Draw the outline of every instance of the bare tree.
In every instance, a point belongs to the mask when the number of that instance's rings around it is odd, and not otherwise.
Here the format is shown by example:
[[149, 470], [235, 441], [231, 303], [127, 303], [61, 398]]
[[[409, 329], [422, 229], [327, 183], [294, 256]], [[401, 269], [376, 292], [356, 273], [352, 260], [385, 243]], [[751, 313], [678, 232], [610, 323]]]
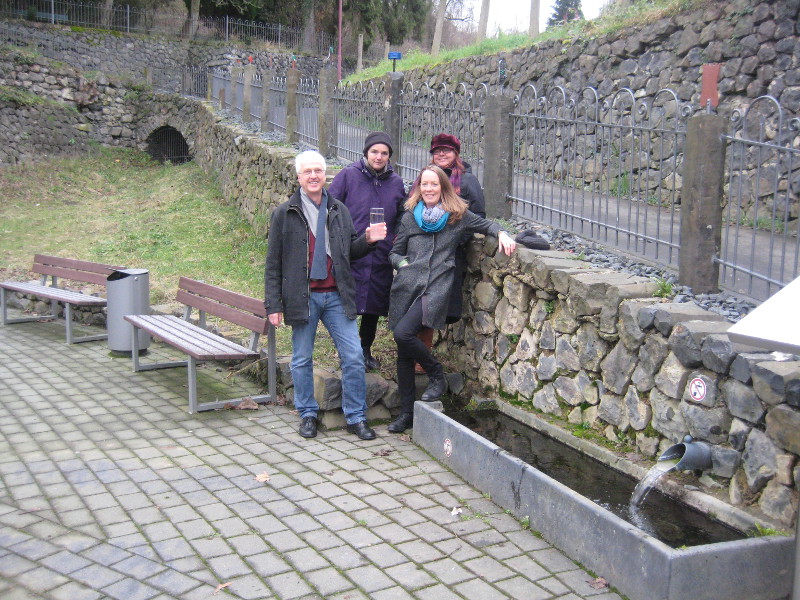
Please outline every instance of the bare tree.
[[112, 16], [113, 0], [104, 0], [101, 10], [101, 24], [103, 28], [110, 29], [112, 22]]
[[488, 20], [490, 5], [490, 0], [482, 0], [481, 11], [479, 20], [477, 41], [479, 42], [486, 39]]
[[528, 33], [529, 37], [534, 37], [539, 34], [540, 11], [540, 0], [531, 0], [530, 17], [529, 31]]
[[434, 57], [438, 56], [440, 48], [442, 35], [442, 31], [444, 23], [447, 3], [447, 0], [438, 0], [438, 2], [435, 27], [433, 41], [431, 51], [431, 55]]

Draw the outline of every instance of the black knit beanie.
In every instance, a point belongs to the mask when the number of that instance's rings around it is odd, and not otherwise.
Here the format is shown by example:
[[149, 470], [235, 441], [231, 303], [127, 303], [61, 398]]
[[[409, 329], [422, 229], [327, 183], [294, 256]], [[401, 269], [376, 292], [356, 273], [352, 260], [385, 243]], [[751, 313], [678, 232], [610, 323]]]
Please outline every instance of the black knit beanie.
[[371, 147], [377, 144], [383, 144], [388, 146], [390, 158], [393, 153], [392, 142], [390, 136], [384, 132], [371, 132], [366, 136], [363, 152], [365, 157]]

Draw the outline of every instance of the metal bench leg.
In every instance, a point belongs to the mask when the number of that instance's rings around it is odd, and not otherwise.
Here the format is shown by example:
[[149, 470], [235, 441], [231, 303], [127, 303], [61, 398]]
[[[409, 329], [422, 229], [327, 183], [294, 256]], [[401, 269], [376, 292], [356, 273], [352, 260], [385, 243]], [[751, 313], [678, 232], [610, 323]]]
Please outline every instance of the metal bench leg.
[[[65, 318], [66, 336], [67, 344], [71, 345], [73, 344], [107, 339], [108, 335], [107, 333], [103, 334], [91, 335], [80, 337], [74, 337], [73, 330], [73, 319], [71, 303], [65, 302]], [[53, 315], [55, 315], [57, 311], [53, 310]]]
[[188, 364], [188, 378], [189, 400], [189, 413], [192, 414], [198, 412], [197, 399], [197, 362], [195, 358], [189, 355]]
[[135, 326], [131, 324], [130, 326], [132, 334], [132, 354], [131, 352], [132, 360], [133, 372], [139, 372], [139, 338], [137, 330]]
[[7, 313], [7, 301], [6, 296], [7, 290], [3, 287], [0, 291], [0, 309], [2, 312], [2, 323], [4, 326], [8, 324]]

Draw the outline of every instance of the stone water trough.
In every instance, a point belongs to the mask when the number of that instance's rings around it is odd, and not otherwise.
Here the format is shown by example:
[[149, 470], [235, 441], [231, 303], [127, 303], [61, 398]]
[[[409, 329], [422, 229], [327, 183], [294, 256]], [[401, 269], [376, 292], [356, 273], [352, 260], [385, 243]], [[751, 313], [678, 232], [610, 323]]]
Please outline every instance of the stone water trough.
[[[778, 600], [788, 597], [791, 592], [795, 538], [780, 536], [757, 537], [679, 549], [670, 547], [517, 458], [425, 403], [415, 403], [414, 441], [437, 459], [519, 518], [530, 518], [530, 527], [586, 568], [596, 573], [632, 600]], [[568, 444], [619, 470], [632, 474], [641, 467], [620, 465], [621, 459], [603, 449], [577, 439], [531, 414], [500, 402], [501, 411], [548, 435]], [[724, 510], [727, 524], [746, 531], [754, 523], [746, 514], [699, 492], [684, 492], [681, 500], [706, 513], [719, 516]]]

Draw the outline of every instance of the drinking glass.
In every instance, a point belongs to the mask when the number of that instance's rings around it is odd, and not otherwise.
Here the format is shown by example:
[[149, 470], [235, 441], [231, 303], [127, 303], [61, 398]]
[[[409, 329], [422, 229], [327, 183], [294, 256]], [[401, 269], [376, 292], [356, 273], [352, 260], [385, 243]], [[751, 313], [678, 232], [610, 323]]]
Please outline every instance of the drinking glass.
[[384, 209], [381, 207], [370, 208], [370, 225], [381, 223], [385, 222], [384, 215]]

